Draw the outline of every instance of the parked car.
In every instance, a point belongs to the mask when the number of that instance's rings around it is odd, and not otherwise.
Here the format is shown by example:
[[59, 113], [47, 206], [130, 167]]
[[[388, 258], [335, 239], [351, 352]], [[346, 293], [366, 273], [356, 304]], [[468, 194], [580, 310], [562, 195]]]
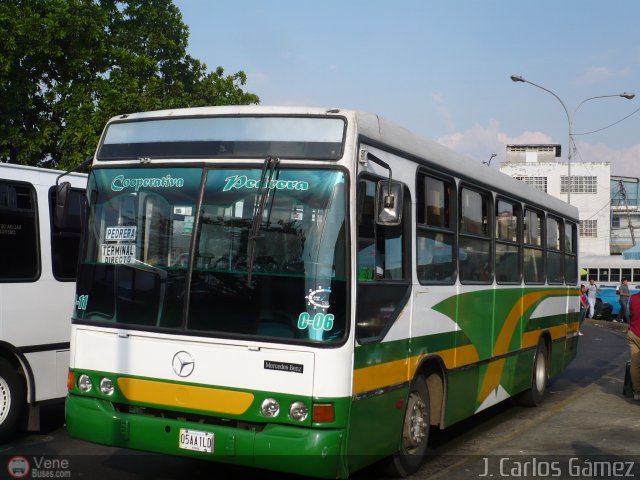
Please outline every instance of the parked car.
[[[596, 296], [596, 306], [594, 315], [597, 319], [598, 315], [598, 299], [604, 304], [608, 304], [612, 306], [610, 314], [606, 313], [607, 308], [605, 307], [600, 319], [606, 320], [610, 320], [614, 318], [617, 318], [620, 312], [620, 305], [617, 290], [620, 285], [600, 285], [600, 292]], [[640, 285], [634, 285], [636, 286], [629, 285], [630, 292], [632, 295], [640, 292]]]

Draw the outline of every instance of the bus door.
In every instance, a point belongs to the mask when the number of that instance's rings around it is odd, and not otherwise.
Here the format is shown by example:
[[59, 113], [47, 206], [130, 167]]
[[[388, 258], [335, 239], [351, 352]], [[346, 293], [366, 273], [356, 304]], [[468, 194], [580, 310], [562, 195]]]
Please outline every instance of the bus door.
[[358, 193], [358, 225], [356, 335], [352, 407], [348, 440], [350, 471], [369, 462], [372, 457], [385, 456], [397, 451], [401, 436], [409, 368], [410, 307], [406, 309], [411, 292], [410, 247], [411, 203], [408, 190], [405, 186], [403, 220], [401, 225], [393, 227], [377, 225], [375, 221], [375, 203], [376, 178], [363, 177], [359, 180]]

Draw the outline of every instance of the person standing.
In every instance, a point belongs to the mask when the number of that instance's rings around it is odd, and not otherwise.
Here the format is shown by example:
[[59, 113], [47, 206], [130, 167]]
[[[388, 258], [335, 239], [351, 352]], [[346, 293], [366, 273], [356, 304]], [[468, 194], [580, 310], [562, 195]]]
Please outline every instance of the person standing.
[[585, 285], [581, 285], [580, 290], [580, 314], [578, 334], [579, 336], [583, 336], [583, 332], [581, 331], [582, 325], [586, 316], [586, 312], [588, 307], [586, 292], [586, 288]]
[[620, 286], [618, 289], [619, 300], [620, 306], [620, 313], [618, 317], [619, 320], [624, 323], [628, 323], [630, 315], [629, 312], [629, 303], [631, 295], [628, 285], [628, 278], [623, 278]]
[[593, 318], [596, 300], [596, 296], [600, 291], [600, 289], [593, 278], [588, 281], [590, 282], [586, 289], [587, 291], [587, 300], [589, 307], [589, 313], [588, 318]]
[[640, 294], [633, 294], [630, 299], [630, 320], [627, 335], [627, 339], [630, 350], [630, 358], [631, 362], [630, 371], [631, 381], [634, 394], [634, 400], [640, 401]]

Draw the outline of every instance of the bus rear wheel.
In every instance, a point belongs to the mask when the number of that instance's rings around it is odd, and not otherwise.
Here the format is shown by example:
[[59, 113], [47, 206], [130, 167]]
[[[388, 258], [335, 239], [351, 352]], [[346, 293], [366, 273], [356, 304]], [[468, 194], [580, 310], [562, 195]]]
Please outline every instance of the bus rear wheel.
[[547, 388], [548, 378], [548, 367], [547, 363], [548, 359], [547, 348], [545, 341], [541, 338], [537, 347], [534, 359], [531, 382], [531, 387], [520, 396], [520, 403], [525, 406], [538, 406], [542, 401]]
[[24, 385], [14, 366], [4, 359], [0, 359], [0, 442], [6, 441], [14, 435], [19, 425], [25, 405], [26, 397]]
[[420, 468], [426, 455], [430, 429], [430, 402], [428, 389], [424, 377], [420, 375], [415, 378], [411, 385], [403, 425], [400, 450], [394, 454], [392, 464], [392, 473], [401, 477], [405, 477], [414, 473]]

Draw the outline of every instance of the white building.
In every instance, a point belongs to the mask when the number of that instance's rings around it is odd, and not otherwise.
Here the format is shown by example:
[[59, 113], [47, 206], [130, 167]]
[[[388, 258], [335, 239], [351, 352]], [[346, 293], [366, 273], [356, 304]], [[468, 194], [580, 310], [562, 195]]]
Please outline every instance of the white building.
[[[584, 255], [609, 255], [610, 251], [611, 195], [610, 166], [608, 162], [595, 163], [571, 162], [571, 192], [570, 203], [579, 209], [580, 231], [579, 254]], [[499, 167], [502, 172], [520, 180], [567, 202], [568, 182], [568, 163], [558, 161], [561, 151], [560, 145], [507, 145], [506, 161]]]

